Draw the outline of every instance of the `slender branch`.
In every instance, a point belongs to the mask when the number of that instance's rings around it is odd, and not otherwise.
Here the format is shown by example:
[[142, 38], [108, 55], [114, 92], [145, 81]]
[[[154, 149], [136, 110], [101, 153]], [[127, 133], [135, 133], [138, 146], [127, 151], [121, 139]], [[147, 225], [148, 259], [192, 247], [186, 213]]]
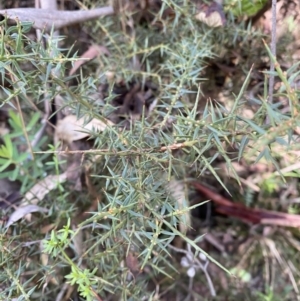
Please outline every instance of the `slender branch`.
[[159, 152], [163, 152], [169, 150], [174, 150], [179, 149], [190, 146], [199, 142], [199, 140], [192, 140], [194, 141], [189, 141], [181, 143], [171, 144], [173, 145], [164, 146], [157, 148], [140, 149], [120, 151], [109, 149], [99, 149], [79, 150], [71, 151], [67, 150], [61, 151], [45, 151], [33, 152], [36, 154], [79, 154], [96, 153], [106, 155], [118, 155], [122, 156], [127, 155], [140, 155], [146, 153]]
[[[276, 8], [277, 0], [272, 0], [272, 24], [271, 39], [271, 43], [270, 48], [273, 56], [276, 57]], [[273, 103], [273, 99], [274, 81], [274, 74], [275, 66], [273, 60], [271, 60], [270, 69], [269, 88], [269, 103], [271, 104]]]
[[[30, 152], [32, 160], [34, 160], [34, 155], [31, 143], [30, 142], [30, 138], [29, 140], [28, 134], [26, 130], [26, 127], [22, 111], [18, 95], [15, 95], [16, 102], [17, 106], [17, 110], [19, 114], [22, 127], [22, 130], [27, 143], [28, 149], [29, 153]], [[17, 83], [17, 81], [14, 76], [12, 72], [9, 75], [13, 83]]]

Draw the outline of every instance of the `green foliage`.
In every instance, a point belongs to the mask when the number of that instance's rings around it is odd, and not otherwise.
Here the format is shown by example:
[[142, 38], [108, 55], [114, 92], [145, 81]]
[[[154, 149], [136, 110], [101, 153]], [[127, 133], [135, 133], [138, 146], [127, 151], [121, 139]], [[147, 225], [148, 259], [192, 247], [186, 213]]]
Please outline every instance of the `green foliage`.
[[[22, 186], [22, 191], [28, 190], [28, 185], [31, 186], [33, 180], [40, 177], [43, 173], [41, 169], [42, 164], [41, 160], [33, 161], [30, 154], [26, 152], [19, 151], [20, 145], [24, 144], [25, 139], [20, 118], [16, 113], [11, 110], [9, 112], [9, 123], [12, 129], [11, 133], [7, 134], [2, 137], [3, 143], [0, 148], [0, 164], [1, 178], [9, 177], [9, 179], [13, 181], [17, 180], [21, 180], [23, 185]], [[31, 119], [26, 127], [26, 131], [29, 135], [30, 140], [32, 140], [36, 131], [37, 125], [40, 115], [39, 113], [34, 113], [29, 115]], [[42, 143], [46, 141], [43, 138], [38, 145], [36, 149], [38, 150]], [[13, 170], [7, 171], [7, 167], [14, 166]]]
[[[257, 35], [242, 26], [233, 28], [209, 29], [193, 18], [194, 9], [188, 1], [175, 1], [167, 0], [153, 18], [161, 25], [160, 31], [154, 26], [135, 23], [131, 32], [120, 30], [123, 21], [135, 17], [126, 12], [114, 17], [96, 20], [89, 28], [95, 41], [104, 44], [112, 55], [96, 60], [96, 70], [91, 73], [92, 66], [84, 67], [76, 85], [66, 74], [71, 64], [77, 59], [59, 47], [59, 39], [48, 38], [47, 48], [43, 47], [41, 42], [31, 40], [25, 35], [29, 29], [28, 23], [9, 27], [4, 19], [1, 24], [3, 28], [0, 51], [0, 67], [1, 81], [9, 84], [3, 88], [3, 103], [15, 107], [14, 99], [19, 99], [25, 118], [24, 128], [20, 114], [10, 110], [10, 133], [4, 136], [0, 151], [0, 167], [4, 177], [21, 180], [25, 192], [46, 175], [62, 173], [61, 161], [56, 157], [54, 145], [48, 148], [49, 140], [44, 137], [33, 149], [34, 157], [30, 157], [30, 150], [20, 150], [18, 143], [24, 143], [26, 131], [31, 142], [37, 133], [44, 102], [60, 94], [63, 100], [63, 108], [68, 107], [72, 113], [79, 117], [104, 119], [113, 111], [114, 88], [118, 82], [139, 82], [143, 84], [149, 79], [159, 86], [158, 103], [149, 117], [145, 112], [126, 129], [119, 125], [109, 126], [101, 133], [94, 132], [90, 134], [94, 142], [93, 150], [80, 157], [84, 166], [89, 166], [90, 180], [97, 194], [91, 197], [99, 200], [97, 207], [87, 214], [84, 220], [78, 218], [91, 202], [87, 188], [81, 192], [74, 192], [67, 182], [62, 188], [53, 191], [39, 204], [50, 209], [50, 214], [44, 219], [35, 218], [31, 223], [21, 222], [8, 229], [1, 228], [1, 251], [0, 280], [5, 287], [0, 293], [1, 298], [16, 297], [26, 300], [53, 300], [65, 282], [77, 287], [82, 300], [94, 300], [97, 294], [104, 299], [112, 295], [119, 300], [154, 300], [153, 292], [148, 289], [147, 283], [153, 281], [156, 285], [156, 277], [164, 277], [162, 292], [177, 279], [180, 266], [173, 259], [169, 246], [176, 236], [191, 246], [196, 254], [202, 252], [221, 269], [232, 268], [222, 266], [202, 250], [196, 242], [178, 229], [184, 215], [198, 205], [181, 208], [175, 198], [168, 189], [169, 180], [176, 178], [185, 180], [190, 177], [214, 178], [228, 192], [229, 188], [215, 166], [218, 160], [224, 161], [231, 174], [239, 182], [233, 163], [243, 159], [251, 163], [266, 160], [280, 169], [278, 163], [280, 156], [274, 149], [279, 146], [288, 151], [294, 147], [295, 140], [291, 127], [299, 126], [297, 94], [291, 88], [293, 72], [287, 72], [287, 77], [278, 65], [276, 75], [283, 82], [281, 94], [288, 98], [291, 104], [291, 115], [282, 113], [277, 104], [268, 104], [266, 94], [255, 100], [259, 108], [251, 119], [242, 115], [246, 100], [245, 96], [252, 70], [243, 73], [239, 94], [231, 96], [232, 105], [229, 109], [224, 104], [208, 102], [201, 107], [199, 103], [205, 81], [201, 74], [216, 55], [233, 48], [239, 43], [246, 45], [247, 39]], [[32, 240], [42, 241], [43, 248], [36, 244], [26, 244], [26, 254], [32, 254], [33, 258], [29, 264], [19, 250], [24, 243], [18, 233], [31, 233], [25, 237], [28, 243]], [[99, 85], [108, 84], [108, 97], [99, 103], [92, 97]], [[174, 20], [163, 19], [163, 10], [169, 6], [174, 12]], [[51, 235], [42, 233], [39, 229], [53, 224]], [[45, 252], [50, 262], [41, 264], [39, 256]], [[127, 260], [136, 253], [136, 266], [132, 267]], [[137, 57], [143, 68], [133, 68]], [[240, 274], [239, 277], [248, 280], [248, 274]], [[49, 283], [49, 279], [56, 279], [57, 284]], [[15, 275], [11, 282], [6, 275]], [[114, 75], [113, 79], [107, 77], [108, 72]], [[243, 7], [243, 13], [248, 14], [248, 10]], [[265, 122], [267, 115], [271, 123]], [[95, 5], [104, 4], [100, 0]]]
[[272, 288], [268, 288], [266, 292], [267, 293], [257, 293], [258, 300], [261, 301], [276, 301], [285, 300], [286, 297], [291, 289], [287, 287], [281, 294], [275, 294]]
[[262, 9], [267, 2], [267, 0], [226, 0], [224, 4], [228, 7], [226, 8], [231, 11], [234, 15], [239, 16], [252, 16], [254, 15]]

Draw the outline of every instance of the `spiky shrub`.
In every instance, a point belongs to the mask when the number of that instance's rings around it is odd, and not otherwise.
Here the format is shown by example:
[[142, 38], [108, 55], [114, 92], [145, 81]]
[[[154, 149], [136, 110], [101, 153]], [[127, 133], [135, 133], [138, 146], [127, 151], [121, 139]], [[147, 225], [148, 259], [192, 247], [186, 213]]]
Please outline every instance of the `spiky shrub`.
[[[3, 289], [0, 295], [3, 299], [18, 297], [23, 300], [52, 300], [66, 288], [65, 283], [77, 288], [82, 299], [93, 300], [114, 295], [116, 300], [155, 300], [163, 290], [172, 287], [178, 276], [176, 272], [180, 265], [169, 255], [172, 251], [169, 246], [176, 236], [191, 246], [195, 254], [202, 252], [196, 241], [189, 238], [179, 225], [186, 224], [190, 208], [187, 200], [181, 205], [169, 188], [170, 180], [204, 176], [214, 177], [227, 191], [226, 186], [214, 167], [214, 161], [222, 159], [238, 181], [238, 177], [231, 163], [244, 158], [252, 162], [264, 157], [276, 164], [278, 154], [274, 154], [271, 147], [279, 143], [287, 149], [293, 144], [292, 127], [299, 125], [296, 96], [289, 82], [278, 66], [277, 72], [284, 84], [285, 94], [290, 101], [292, 115], [288, 116], [280, 113], [277, 106], [266, 103], [267, 95], [258, 101], [261, 107], [251, 120], [243, 116], [244, 95], [251, 73], [245, 71], [239, 94], [232, 97], [231, 108], [208, 101], [204, 106], [199, 104], [202, 92], [201, 87], [206, 84], [203, 71], [214, 57], [233, 48], [238, 44], [247, 48], [248, 38], [258, 35], [230, 21], [226, 28], [211, 29], [194, 19], [195, 8], [186, 1], [167, 1], [161, 3], [145, 16], [136, 16], [134, 7], [129, 10], [120, 10], [117, 16], [98, 20], [87, 26], [95, 40], [108, 48], [110, 56], [97, 61], [97, 70], [91, 75], [83, 75], [75, 86], [66, 75], [66, 70], [75, 59], [59, 47], [59, 39], [48, 38], [48, 47], [27, 37], [28, 24], [7, 25], [6, 20], [2, 22], [1, 56], [2, 93], [5, 103], [19, 106], [19, 117], [11, 118], [13, 124], [19, 124], [5, 138], [0, 154], [2, 169], [13, 166], [14, 170], [3, 173], [13, 179], [26, 180], [22, 190], [26, 191], [47, 174], [60, 173], [60, 163], [54, 148], [44, 154], [36, 153], [47, 150], [48, 139], [43, 140], [31, 150], [31, 157], [10, 142], [16, 137], [25, 137], [29, 144], [38, 130], [37, 119], [30, 127], [26, 126], [32, 117], [31, 109], [41, 110], [43, 102], [59, 93], [63, 97], [64, 105], [79, 117], [104, 119], [115, 111], [116, 86], [122, 84], [130, 88], [133, 82], [144, 86], [147, 80], [155, 84], [158, 103], [149, 115], [145, 105], [140, 116], [124, 126], [118, 118], [119, 124], [107, 127], [102, 133], [92, 132], [93, 151], [79, 153], [89, 177], [87, 186], [92, 185], [95, 193], [91, 197], [98, 200], [98, 207], [81, 219], [82, 213], [91, 201], [86, 189], [80, 193], [74, 193], [68, 184], [61, 185], [39, 204], [50, 209], [48, 216], [21, 222], [8, 229], [1, 228], [1, 266], [0, 277]], [[101, 101], [95, 101], [94, 96], [100, 86], [105, 87]], [[165, 284], [152, 289], [150, 284], [164, 277]], [[44, 230], [51, 224], [51, 233]], [[270, 124], [264, 123], [268, 114]], [[47, 255], [47, 261], [40, 259]], [[100, 0], [96, 5], [104, 5]]]

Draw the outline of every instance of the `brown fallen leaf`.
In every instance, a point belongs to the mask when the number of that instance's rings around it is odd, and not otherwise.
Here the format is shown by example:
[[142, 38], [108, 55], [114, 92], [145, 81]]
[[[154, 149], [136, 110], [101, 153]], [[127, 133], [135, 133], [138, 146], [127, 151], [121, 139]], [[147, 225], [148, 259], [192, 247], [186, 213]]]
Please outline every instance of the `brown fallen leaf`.
[[34, 205], [25, 205], [27, 206], [22, 206], [16, 209], [12, 214], [7, 222], [6, 227], [7, 228], [22, 218], [31, 213], [36, 212], [44, 212], [42, 213], [48, 212], [48, 209]]
[[125, 259], [126, 265], [130, 271], [133, 275], [135, 277], [141, 272], [140, 269], [140, 264], [138, 260], [138, 257], [131, 251], [130, 250], [127, 256], [126, 257], [126, 261]]
[[59, 158], [67, 161], [66, 165], [61, 166], [64, 170], [66, 175], [66, 179], [74, 185], [74, 190], [78, 191], [82, 190], [81, 176], [83, 171], [82, 169], [84, 156], [80, 152], [73, 154], [68, 151], [86, 150], [90, 148], [90, 143], [82, 139], [89, 137], [91, 133], [89, 132], [93, 131], [101, 132], [105, 130], [108, 125], [110, 126], [114, 125], [112, 122], [103, 118], [104, 121], [99, 120], [94, 118], [87, 123], [86, 124], [84, 118], [77, 119], [76, 115], [69, 115], [64, 118], [58, 122], [55, 132], [54, 137], [54, 142], [56, 146], [60, 142], [62, 142], [60, 149], [67, 147], [67, 151], [59, 156]]
[[218, 3], [214, 2], [213, 2], [209, 5], [201, 5], [199, 9], [201, 11], [195, 15], [196, 19], [204, 23], [210, 27], [220, 27], [225, 25], [226, 24], [226, 20], [222, 5]]
[[42, 227], [40, 233], [43, 234], [49, 233], [50, 231], [56, 227], [56, 224], [54, 223], [50, 224], [49, 224]]
[[67, 176], [67, 179], [69, 183], [72, 183], [74, 191], [81, 191], [82, 189], [81, 174], [82, 176], [82, 165], [83, 155], [81, 154], [77, 154], [73, 155], [70, 155], [68, 156], [66, 172]]
[[85, 125], [85, 119], [81, 118], [77, 119], [76, 115], [69, 115], [64, 118], [58, 122], [55, 133], [55, 140], [56, 142], [60, 140], [67, 142], [69, 144], [74, 141], [80, 140], [86, 138], [90, 136], [90, 131], [94, 130], [100, 132], [105, 130], [108, 125], [112, 126], [114, 124], [108, 120], [103, 121], [94, 118], [89, 122]]
[[279, 212], [261, 209], [257, 209], [249, 208], [242, 204], [235, 203], [216, 193], [211, 190], [203, 185], [197, 182], [190, 183], [200, 192], [213, 201], [216, 205], [216, 211], [219, 213], [230, 216], [235, 217], [247, 223], [273, 225], [288, 227], [300, 228], [300, 215]]
[[58, 187], [58, 185], [66, 181], [66, 173], [62, 173], [64, 174], [56, 175], [49, 175], [42, 180], [40, 181], [31, 188], [25, 195], [21, 203], [22, 206], [32, 204], [36, 205], [39, 201], [43, 200], [46, 195], [47, 194]]
[[88, 50], [81, 55], [79, 59], [75, 61], [73, 66], [69, 73], [70, 76], [74, 74], [78, 69], [79, 67], [88, 61], [89, 61], [95, 58], [99, 55], [105, 54], [106, 55], [110, 55], [110, 53], [106, 47], [104, 46], [95, 45], [91, 45]]
[[182, 211], [182, 213], [179, 218], [180, 219], [179, 228], [181, 233], [186, 234], [189, 229], [191, 229], [191, 220], [190, 213], [188, 210], [184, 210], [189, 207], [185, 184], [183, 181], [171, 180], [168, 185], [167, 189], [171, 195], [172, 195], [176, 202], [178, 207], [178, 210]]
[[85, 246], [84, 239], [83, 231], [80, 227], [79, 230], [76, 225], [73, 224], [72, 226], [72, 230], [76, 233], [72, 238], [72, 239], [74, 246], [74, 251], [75, 251], [77, 256], [80, 257], [81, 257], [83, 253], [85, 248], [83, 247]]
[[21, 183], [18, 181], [11, 181], [5, 178], [4, 179], [0, 179], [0, 207], [1, 209], [5, 209], [15, 205], [15, 203], [21, 199], [22, 199], [22, 197], [20, 193]]

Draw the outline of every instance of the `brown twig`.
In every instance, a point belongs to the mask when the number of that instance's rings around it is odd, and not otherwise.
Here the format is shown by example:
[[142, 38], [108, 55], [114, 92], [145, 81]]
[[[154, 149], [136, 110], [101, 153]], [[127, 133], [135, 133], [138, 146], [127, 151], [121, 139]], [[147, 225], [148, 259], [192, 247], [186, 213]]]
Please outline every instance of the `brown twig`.
[[68, 151], [70, 150], [58, 151], [44, 151], [34, 152], [34, 154], [76, 154], [99, 153], [107, 155], [122, 155], [120, 156], [129, 155], [140, 155], [144, 153], [163, 152], [169, 150], [175, 150], [190, 146], [199, 142], [198, 140], [192, 140], [194, 141], [190, 141], [181, 143], [176, 143], [171, 145], [159, 147], [160, 148], [153, 148], [130, 150], [126, 150], [122, 151], [107, 149], [98, 149], [80, 150]]
[[282, 226], [289, 227], [300, 228], [300, 216], [295, 214], [290, 214], [279, 212], [261, 209], [255, 209], [247, 207], [245, 205], [233, 202], [213, 191], [201, 184], [197, 182], [190, 183], [200, 192], [213, 201], [216, 205], [216, 211], [222, 214], [235, 217], [245, 222], [255, 224], [262, 224]]
[[[123, 156], [130, 155], [140, 155], [144, 153], [165, 152], [163, 151], [176, 150], [181, 149], [187, 147], [191, 147], [198, 143], [206, 140], [206, 138], [201, 139], [187, 141], [180, 143], [176, 143], [169, 145], [159, 147], [125, 150], [121, 151], [109, 149], [100, 149], [78, 150], [72, 150], [50, 151], [42, 151], [34, 152], [34, 154], [86, 154], [91, 153], [107, 155], [119, 155]], [[227, 134], [227, 137], [235, 137], [241, 135], [250, 135], [256, 131], [254, 130], [252, 131], [234, 131]]]

